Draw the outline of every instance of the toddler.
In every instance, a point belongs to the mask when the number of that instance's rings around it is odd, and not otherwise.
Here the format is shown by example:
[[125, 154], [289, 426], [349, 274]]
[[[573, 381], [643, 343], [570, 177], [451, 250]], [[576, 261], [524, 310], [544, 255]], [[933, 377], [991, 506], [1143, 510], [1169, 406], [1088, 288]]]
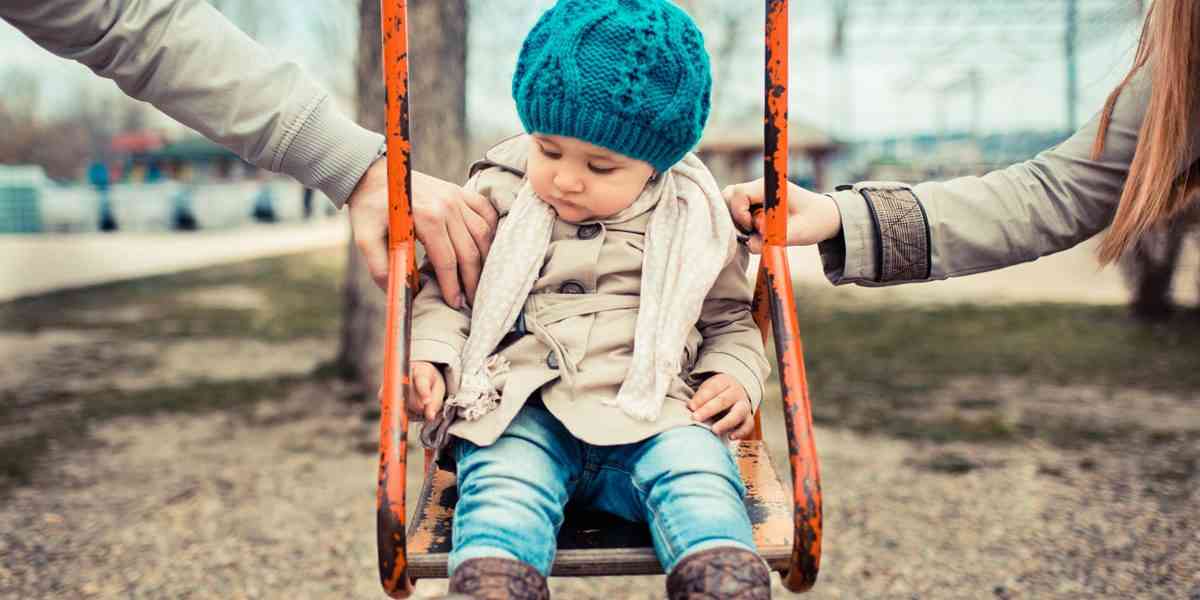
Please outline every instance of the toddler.
[[451, 591], [484, 598], [507, 597], [519, 588], [530, 598], [543, 598], [567, 502], [647, 523], [673, 599], [700, 592], [744, 599], [769, 596], [768, 569], [756, 552], [738, 469], [722, 437], [740, 438], [749, 435], [769, 367], [750, 309], [752, 286], [747, 273], [748, 251], [737, 243], [732, 219], [710, 172], [692, 153], [708, 117], [711, 76], [702, 36], [687, 14], [667, 0], [561, 0], [538, 20], [524, 42], [511, 87], [526, 134], [501, 142], [473, 165], [467, 186], [491, 200], [501, 217], [472, 305], [457, 311], [445, 304], [427, 265], [415, 303], [411, 352], [413, 383], [409, 411], [427, 418], [422, 439], [439, 450], [439, 462], [457, 471], [458, 493], [449, 566]]

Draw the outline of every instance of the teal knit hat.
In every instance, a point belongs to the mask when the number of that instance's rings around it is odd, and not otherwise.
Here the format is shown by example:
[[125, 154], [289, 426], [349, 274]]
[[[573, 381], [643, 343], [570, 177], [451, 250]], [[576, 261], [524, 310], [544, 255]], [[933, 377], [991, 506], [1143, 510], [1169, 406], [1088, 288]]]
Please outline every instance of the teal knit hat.
[[685, 12], [667, 0], [561, 0], [541, 17], [524, 41], [513, 79], [512, 91], [525, 131], [573, 137], [649, 163], [662, 173], [681, 159], [699, 140], [710, 110], [711, 75], [709, 61], [701, 32]]

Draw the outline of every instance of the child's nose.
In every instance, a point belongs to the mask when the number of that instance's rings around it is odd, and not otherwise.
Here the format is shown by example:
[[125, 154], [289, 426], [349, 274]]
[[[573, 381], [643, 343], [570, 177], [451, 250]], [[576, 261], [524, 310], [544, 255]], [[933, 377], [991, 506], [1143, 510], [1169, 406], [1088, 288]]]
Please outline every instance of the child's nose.
[[571, 193], [577, 193], [582, 191], [583, 185], [582, 179], [568, 170], [563, 169], [556, 172], [554, 179], [555, 186], [561, 191]]

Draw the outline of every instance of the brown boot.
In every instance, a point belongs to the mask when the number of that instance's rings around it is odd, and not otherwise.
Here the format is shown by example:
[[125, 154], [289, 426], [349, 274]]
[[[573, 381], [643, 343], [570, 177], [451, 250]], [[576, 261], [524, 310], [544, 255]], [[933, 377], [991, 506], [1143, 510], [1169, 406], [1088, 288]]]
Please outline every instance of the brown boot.
[[481, 557], [465, 560], [456, 568], [449, 582], [449, 593], [454, 594], [463, 594], [478, 600], [549, 600], [549, 593], [546, 578], [530, 565], [517, 560], [498, 557]]
[[667, 592], [670, 600], [766, 600], [771, 596], [770, 573], [762, 559], [756, 554], [741, 548], [727, 547], [716, 547], [688, 555], [676, 565], [667, 578]]

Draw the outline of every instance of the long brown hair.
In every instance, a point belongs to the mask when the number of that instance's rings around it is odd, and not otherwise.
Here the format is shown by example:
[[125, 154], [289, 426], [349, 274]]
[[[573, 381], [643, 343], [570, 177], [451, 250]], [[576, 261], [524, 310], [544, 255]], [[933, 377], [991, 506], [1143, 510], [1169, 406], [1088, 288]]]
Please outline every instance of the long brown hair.
[[1155, 0], [1146, 18], [1132, 69], [1107, 98], [1092, 151], [1093, 160], [1098, 159], [1102, 152], [1113, 109], [1121, 92], [1136, 72], [1150, 62], [1152, 66], [1151, 95], [1117, 211], [1112, 224], [1100, 247], [1099, 256], [1102, 263], [1110, 263], [1133, 246], [1141, 236], [1154, 226], [1164, 224], [1183, 211], [1196, 197], [1194, 193], [1200, 186], [1200, 169], [1195, 165], [1184, 165], [1196, 127], [1200, 125], [1194, 117], [1200, 73], [1200, 4], [1194, 0]]

